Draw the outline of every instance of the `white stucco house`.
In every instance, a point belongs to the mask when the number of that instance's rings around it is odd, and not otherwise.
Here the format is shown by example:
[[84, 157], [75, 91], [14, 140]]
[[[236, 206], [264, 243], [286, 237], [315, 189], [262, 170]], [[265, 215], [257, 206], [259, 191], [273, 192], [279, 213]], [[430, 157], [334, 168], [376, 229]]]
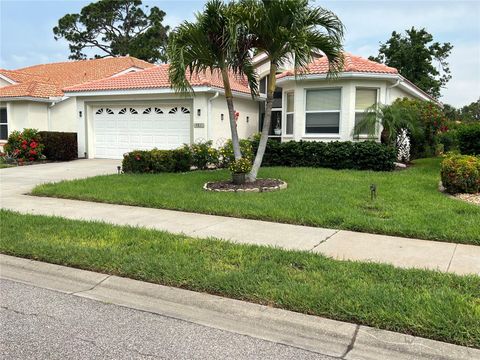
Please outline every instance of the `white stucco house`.
[[[12, 71], [0, 70], [0, 82], [1, 140], [5, 139], [11, 131], [28, 127], [43, 130], [77, 132], [80, 157], [97, 158], [121, 158], [125, 152], [135, 149], [169, 149], [178, 147], [185, 143], [212, 140], [214, 145], [221, 146], [230, 136], [228, 114], [221, 77], [216, 73], [195, 74], [190, 80], [195, 93], [191, 96], [175, 93], [168, 80], [168, 65], [153, 65], [131, 57], [119, 57], [41, 65]], [[300, 77], [295, 78], [289, 64], [285, 64], [277, 75], [278, 87], [274, 97], [274, 108], [270, 136], [281, 141], [299, 140], [335, 141], [353, 140], [353, 126], [366, 108], [376, 103], [388, 104], [400, 97], [434, 100], [400, 75], [396, 69], [346, 53], [344, 69], [334, 81], [326, 78], [328, 66], [325, 58], [320, 57], [310, 64]], [[260, 130], [264, 114], [264, 95], [252, 99], [246, 80], [232, 74], [231, 79], [235, 108], [239, 113], [237, 127], [240, 137], [246, 138]], [[260, 53], [254, 60], [260, 83], [260, 92], [264, 93], [269, 66], [266, 57]]]

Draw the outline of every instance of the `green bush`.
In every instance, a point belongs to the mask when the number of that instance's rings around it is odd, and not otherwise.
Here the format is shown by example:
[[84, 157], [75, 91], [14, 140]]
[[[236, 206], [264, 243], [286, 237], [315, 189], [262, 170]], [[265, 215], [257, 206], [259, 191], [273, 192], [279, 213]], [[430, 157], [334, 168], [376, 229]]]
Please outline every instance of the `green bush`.
[[23, 129], [23, 132], [16, 131], [12, 131], [8, 138], [7, 142], [4, 146], [4, 151], [14, 158], [19, 162], [28, 161], [34, 161], [39, 160], [44, 158], [43, 151], [44, 147], [37, 129]]
[[474, 123], [470, 124], [461, 126], [458, 130], [458, 134], [459, 148], [461, 153], [467, 155], [480, 155], [480, 123]]
[[218, 166], [219, 162], [219, 151], [212, 147], [212, 141], [205, 142], [197, 143], [190, 145], [184, 144], [184, 150], [190, 152], [192, 161], [192, 165], [199, 169], [206, 169], [210, 166]]
[[448, 155], [443, 161], [441, 165], [441, 175], [442, 183], [448, 193], [475, 193], [480, 192], [480, 158], [478, 157], [467, 155]]
[[[232, 140], [228, 139], [224, 145], [224, 146], [219, 149], [220, 161], [220, 166], [225, 168], [229, 167], [230, 163], [235, 160], [233, 151], [233, 147]], [[254, 154], [251, 141], [247, 139], [242, 139], [238, 142], [240, 142], [240, 146], [242, 157], [253, 161]]]
[[186, 148], [179, 148], [181, 149], [169, 150], [161, 150], [157, 149], [149, 150], [135, 150], [125, 154], [122, 163], [122, 168], [125, 173], [151, 173], [174, 172], [184, 172], [189, 171], [192, 165], [191, 153]]
[[250, 172], [252, 168], [252, 164], [250, 159], [244, 158], [239, 158], [241, 159], [230, 161], [229, 168], [230, 172], [237, 174], [245, 174]]
[[456, 129], [452, 129], [445, 132], [442, 132], [437, 135], [438, 143], [442, 145], [443, 147], [443, 151], [446, 152], [454, 151], [459, 149], [458, 131]]
[[[337, 169], [350, 169], [384, 171], [390, 171], [395, 168], [396, 154], [395, 149], [373, 141], [357, 142], [337, 142], [291, 141], [283, 143], [269, 139], [262, 164], [266, 166], [312, 167], [323, 167]], [[254, 139], [253, 144], [255, 151], [258, 147], [258, 140]]]
[[41, 131], [39, 133], [41, 140], [45, 147], [43, 152], [47, 159], [57, 161], [68, 161], [73, 160], [78, 158], [78, 153], [77, 134], [72, 132], [59, 132]]

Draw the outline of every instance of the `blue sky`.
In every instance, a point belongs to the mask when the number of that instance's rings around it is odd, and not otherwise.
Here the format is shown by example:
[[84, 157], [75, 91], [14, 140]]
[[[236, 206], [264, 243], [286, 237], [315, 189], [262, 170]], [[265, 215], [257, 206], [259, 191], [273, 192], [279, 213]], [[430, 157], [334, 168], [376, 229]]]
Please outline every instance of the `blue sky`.
[[[480, 2], [475, 0], [471, 1], [359, 1], [312, 1], [314, 3], [334, 11], [346, 25], [345, 50], [361, 56], [376, 55], [379, 43], [387, 40], [393, 30], [402, 31], [412, 26], [425, 28], [434, 35], [436, 41], [453, 43], [454, 48], [449, 59], [452, 79], [442, 91], [442, 101], [457, 106], [462, 106], [480, 98], [480, 20]], [[35, 64], [67, 60], [69, 53], [67, 42], [54, 40], [52, 30], [59, 18], [68, 13], [77, 12], [91, 1], [75, 0], [0, 0], [0, 68], [13, 69]], [[167, 13], [165, 23], [173, 27], [184, 20], [192, 20], [194, 12], [201, 10], [205, 1], [199, 0], [144, 0], [144, 4], [159, 7]]]

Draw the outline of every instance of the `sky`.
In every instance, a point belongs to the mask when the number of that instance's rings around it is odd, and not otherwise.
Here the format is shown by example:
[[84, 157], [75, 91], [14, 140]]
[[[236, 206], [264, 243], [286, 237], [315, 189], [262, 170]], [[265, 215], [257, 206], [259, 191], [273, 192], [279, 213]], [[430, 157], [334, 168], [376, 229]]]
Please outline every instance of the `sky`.
[[[433, 35], [435, 41], [449, 42], [454, 46], [449, 61], [452, 78], [443, 91], [440, 101], [459, 107], [477, 100], [480, 96], [480, 0], [464, 1], [411, 1], [403, 0], [365, 1], [361, 0], [353, 1], [312, 1], [311, 3], [328, 9], [337, 14], [346, 27], [345, 50], [353, 54], [367, 57], [377, 54], [380, 42], [385, 42], [394, 30], [400, 32], [411, 27], [424, 28]], [[0, 68], [15, 69], [36, 64], [68, 60], [69, 53], [68, 44], [64, 40], [54, 41], [52, 29], [62, 16], [68, 13], [76, 13], [92, 1], [76, 0], [0, 0]], [[166, 13], [164, 24], [174, 27], [185, 20], [194, 20], [194, 13], [202, 9], [205, 1], [201, 0], [143, 0], [144, 5], [157, 6]]]

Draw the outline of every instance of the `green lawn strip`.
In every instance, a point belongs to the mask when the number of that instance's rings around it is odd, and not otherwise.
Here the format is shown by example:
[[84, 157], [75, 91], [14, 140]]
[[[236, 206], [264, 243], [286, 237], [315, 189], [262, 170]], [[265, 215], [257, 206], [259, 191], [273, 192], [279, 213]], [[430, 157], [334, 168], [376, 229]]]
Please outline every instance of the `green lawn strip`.
[[[282, 167], [261, 169], [260, 177], [279, 178], [288, 182], [288, 189], [269, 193], [223, 193], [207, 192], [202, 189], [204, 182], [229, 178], [227, 170], [213, 171], [200, 171], [183, 174], [157, 174], [100, 176], [87, 179], [40, 185], [33, 190], [34, 195], [57, 197], [187, 211], [288, 223], [427, 239], [480, 245], [480, 207], [449, 198], [438, 191], [440, 159], [423, 159], [415, 161], [414, 166], [406, 170], [391, 172], [380, 172], [315, 168], [288, 168]], [[370, 200], [370, 184], [377, 184], [378, 196], [374, 202]]]
[[480, 348], [480, 277], [474, 276], [463, 277], [431, 271], [398, 269], [388, 265], [333, 260], [319, 255], [297, 251], [287, 251], [259, 246], [241, 245], [210, 239], [201, 240], [158, 231], [42, 216], [25, 215], [3, 210], [0, 214], [1, 226], [0, 249], [2, 253], [111, 274], [264, 304], [299, 312], [362, 324], [468, 346]]

